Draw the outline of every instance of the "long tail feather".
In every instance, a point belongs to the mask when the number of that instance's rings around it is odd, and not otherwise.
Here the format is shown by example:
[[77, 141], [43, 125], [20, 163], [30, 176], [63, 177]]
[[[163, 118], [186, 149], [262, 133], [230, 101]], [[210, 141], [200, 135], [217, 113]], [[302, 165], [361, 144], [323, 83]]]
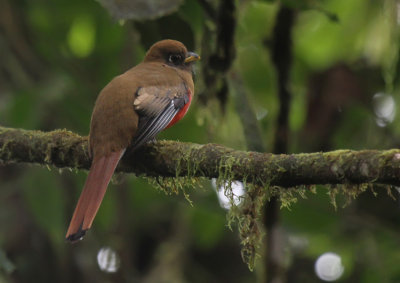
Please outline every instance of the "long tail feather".
[[109, 155], [93, 160], [86, 182], [81, 194], [70, 223], [66, 236], [66, 240], [73, 242], [80, 240], [91, 226], [105, 194], [107, 187], [118, 163], [125, 151], [125, 149], [115, 152], [113, 152]]

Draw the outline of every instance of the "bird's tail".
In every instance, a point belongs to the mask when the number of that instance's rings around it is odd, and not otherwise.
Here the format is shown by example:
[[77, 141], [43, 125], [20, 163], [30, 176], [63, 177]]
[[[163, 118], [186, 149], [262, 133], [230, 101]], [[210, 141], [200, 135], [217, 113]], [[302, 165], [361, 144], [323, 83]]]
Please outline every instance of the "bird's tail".
[[123, 148], [121, 151], [113, 152], [107, 156], [104, 156], [98, 159], [95, 158], [92, 163], [86, 182], [81, 194], [73, 215], [66, 235], [66, 240], [73, 242], [80, 240], [91, 226], [105, 194], [107, 187], [118, 163], [125, 151]]

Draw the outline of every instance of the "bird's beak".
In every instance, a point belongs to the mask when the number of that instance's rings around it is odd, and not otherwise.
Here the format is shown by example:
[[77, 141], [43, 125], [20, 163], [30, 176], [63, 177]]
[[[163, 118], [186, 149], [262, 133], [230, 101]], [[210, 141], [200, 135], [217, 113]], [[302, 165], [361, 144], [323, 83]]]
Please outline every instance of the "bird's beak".
[[200, 56], [197, 54], [193, 52], [188, 52], [184, 62], [187, 63], [194, 62], [200, 60]]

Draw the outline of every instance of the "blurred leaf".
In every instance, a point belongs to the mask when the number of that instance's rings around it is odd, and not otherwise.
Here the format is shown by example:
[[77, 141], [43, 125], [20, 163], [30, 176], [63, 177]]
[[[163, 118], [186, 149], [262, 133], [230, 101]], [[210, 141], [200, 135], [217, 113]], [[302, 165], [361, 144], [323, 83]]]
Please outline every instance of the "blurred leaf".
[[113, 18], [120, 20], [124, 20], [128, 19], [139, 20], [153, 19], [161, 17], [172, 13], [176, 11], [182, 2], [182, 0], [119, 0], [97, 0], [103, 7], [107, 9]]
[[70, 30], [68, 34], [68, 44], [70, 49], [75, 56], [82, 58], [87, 57], [93, 51], [95, 40], [95, 35], [96, 31], [93, 19], [91, 17], [84, 15], [75, 18], [71, 26]]
[[193, 30], [197, 34], [199, 34], [203, 28], [203, 11], [200, 6], [199, 1], [193, 0], [186, 0], [179, 10], [179, 14], [181, 18], [185, 20], [191, 26]]

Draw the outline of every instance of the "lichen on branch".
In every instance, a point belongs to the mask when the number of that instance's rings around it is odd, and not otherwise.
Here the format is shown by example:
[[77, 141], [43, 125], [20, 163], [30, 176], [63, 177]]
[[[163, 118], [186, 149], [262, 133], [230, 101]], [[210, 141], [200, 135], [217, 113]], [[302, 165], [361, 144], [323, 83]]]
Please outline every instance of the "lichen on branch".
[[[218, 144], [199, 144], [170, 141], [160, 141], [145, 145], [141, 149], [125, 155], [117, 169], [120, 172], [131, 172], [139, 175], [171, 177], [182, 176], [196, 177], [217, 178], [223, 173], [236, 180], [244, 180], [248, 183], [264, 186], [273, 186], [290, 187], [302, 185], [325, 184], [352, 184], [375, 183], [394, 185], [400, 185], [400, 150], [396, 149], [386, 150], [363, 150], [359, 151], [345, 150], [339, 150], [328, 152], [293, 154], [289, 155], [239, 151]], [[83, 137], [66, 130], [57, 130], [49, 132], [8, 128], [0, 126], [0, 160], [1, 164], [16, 163], [32, 163], [55, 166], [59, 168], [88, 169], [91, 161], [88, 152], [87, 137]]]

